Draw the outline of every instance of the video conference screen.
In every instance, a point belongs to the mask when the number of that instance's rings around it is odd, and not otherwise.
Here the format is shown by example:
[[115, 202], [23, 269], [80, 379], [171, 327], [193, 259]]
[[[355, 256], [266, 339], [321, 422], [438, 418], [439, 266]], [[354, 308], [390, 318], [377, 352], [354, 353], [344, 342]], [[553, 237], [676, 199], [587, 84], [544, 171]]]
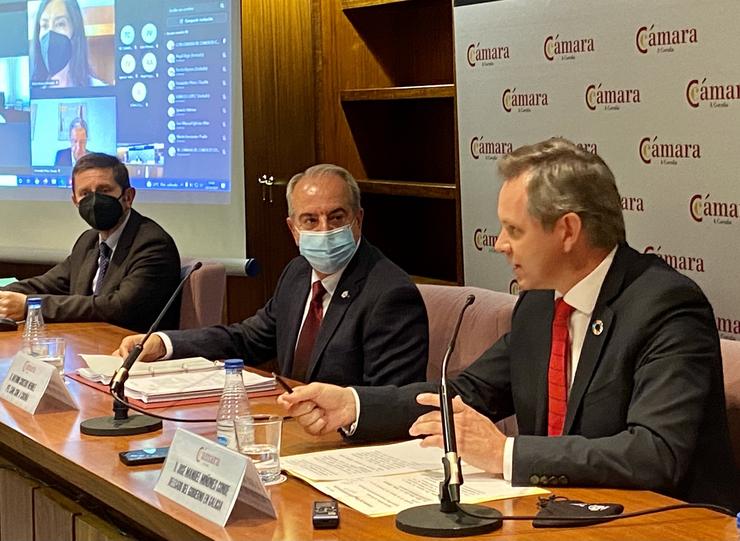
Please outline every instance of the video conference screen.
[[189, 202], [228, 203], [232, 187], [232, 16], [232, 1], [165, 0], [0, 0], [0, 186], [6, 197], [15, 189], [29, 199], [58, 188], [69, 188], [73, 164], [86, 152], [102, 152], [115, 155], [128, 167], [132, 185], [141, 192], [161, 193], [151, 200], [180, 200], [178, 194], [186, 194]]

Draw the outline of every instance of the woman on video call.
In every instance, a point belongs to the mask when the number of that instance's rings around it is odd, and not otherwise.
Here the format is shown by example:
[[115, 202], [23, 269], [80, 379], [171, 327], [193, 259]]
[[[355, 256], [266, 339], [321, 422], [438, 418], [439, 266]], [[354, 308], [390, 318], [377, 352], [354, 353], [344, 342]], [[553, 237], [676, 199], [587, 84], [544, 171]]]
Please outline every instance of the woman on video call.
[[94, 77], [91, 71], [88, 58], [88, 49], [82, 13], [76, 0], [43, 0], [40, 5], [35, 20], [32, 56], [33, 60], [32, 82], [48, 82], [47, 88], [60, 88], [86, 86], [105, 86], [104, 82]]

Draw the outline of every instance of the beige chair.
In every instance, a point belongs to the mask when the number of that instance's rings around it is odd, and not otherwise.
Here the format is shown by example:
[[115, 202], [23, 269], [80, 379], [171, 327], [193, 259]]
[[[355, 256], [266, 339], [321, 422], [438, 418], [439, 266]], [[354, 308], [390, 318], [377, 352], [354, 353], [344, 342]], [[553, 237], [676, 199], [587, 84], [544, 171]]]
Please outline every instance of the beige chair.
[[729, 430], [734, 453], [736, 466], [740, 467], [740, 342], [731, 340], [721, 339], [721, 344], [724, 379], [724, 387]]
[[429, 358], [427, 368], [427, 381], [439, 381], [442, 361], [461, 309], [467, 296], [471, 294], [475, 295], [476, 300], [466, 311], [448, 368], [448, 376], [453, 377], [474, 361], [500, 337], [510, 329], [512, 309], [518, 297], [508, 294], [475, 287], [466, 287], [419, 284], [419, 289], [425, 304], [429, 320]]
[[[190, 329], [213, 325], [221, 323], [226, 283], [226, 274], [224, 265], [218, 262], [204, 261], [201, 268], [192, 273], [182, 290], [180, 312], [180, 329]], [[181, 262], [181, 276], [197, 261], [196, 260], [183, 258]]]
[[[512, 311], [517, 299], [515, 295], [469, 286], [448, 286], [422, 284], [418, 286], [425, 304], [429, 321], [429, 357], [427, 367], [427, 381], [440, 381], [442, 362], [458, 317], [465, 300], [469, 294], [475, 295], [476, 300], [466, 311], [456, 343], [454, 351], [448, 365], [448, 376], [453, 377], [458, 374], [474, 361], [501, 336], [510, 330]], [[518, 433], [515, 417], [511, 416], [498, 422], [497, 425], [504, 434], [515, 437]]]

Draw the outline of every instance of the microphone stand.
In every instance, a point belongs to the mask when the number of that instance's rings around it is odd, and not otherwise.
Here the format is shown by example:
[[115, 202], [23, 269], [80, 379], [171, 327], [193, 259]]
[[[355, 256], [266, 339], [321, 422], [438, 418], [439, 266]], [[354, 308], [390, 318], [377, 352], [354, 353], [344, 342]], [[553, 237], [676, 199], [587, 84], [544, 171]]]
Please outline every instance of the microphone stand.
[[442, 459], [444, 470], [444, 479], [440, 484], [440, 503], [414, 507], [400, 512], [396, 518], [396, 527], [405, 532], [423, 536], [440, 537], [458, 537], [484, 534], [500, 528], [502, 524], [501, 513], [494, 509], [478, 505], [460, 505], [460, 490], [463, 480], [460, 457], [457, 453], [452, 397], [448, 390], [447, 377], [447, 366], [453, 351], [465, 311], [476, 299], [472, 294], [467, 297], [458, 317], [453, 333], [442, 363], [439, 393], [444, 447], [444, 455]]
[[113, 401], [113, 416], [107, 416], [88, 419], [80, 423], [80, 432], [87, 435], [100, 436], [121, 436], [142, 434], [162, 429], [162, 420], [148, 415], [128, 415], [128, 408], [125, 404], [124, 391], [124, 385], [131, 368], [141, 354], [145, 343], [153, 332], [157, 329], [162, 319], [180, 293], [185, 284], [192, 274], [202, 266], [202, 262], [195, 262], [188, 270], [162, 310], [141, 341], [136, 344], [114, 375], [109, 386], [111, 394], [118, 398]]

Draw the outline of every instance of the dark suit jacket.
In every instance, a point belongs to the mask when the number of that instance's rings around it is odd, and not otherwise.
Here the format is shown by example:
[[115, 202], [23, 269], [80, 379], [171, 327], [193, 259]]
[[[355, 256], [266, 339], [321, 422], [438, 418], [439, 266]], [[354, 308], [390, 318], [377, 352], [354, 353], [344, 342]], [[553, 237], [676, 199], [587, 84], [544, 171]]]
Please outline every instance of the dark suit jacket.
[[[737, 510], [740, 504], [727, 427], [720, 348], [713, 310], [696, 283], [667, 266], [661, 259], [620, 246], [603, 285], [591, 320], [603, 322], [603, 333], [587, 332], [569, 399], [563, 437], [547, 437], [547, 381], [553, 301], [553, 291], [523, 292], [513, 314], [512, 330], [451, 383], [466, 403], [495, 421], [515, 412], [520, 432], [514, 443], [512, 481], [516, 485], [534, 484], [627, 487], [653, 490], [691, 501], [725, 504]], [[414, 419], [424, 411], [414, 403], [415, 394], [430, 387], [410, 386], [405, 388], [360, 389], [361, 411], [356, 438], [403, 437]]]
[[72, 161], [71, 148], [61, 149], [56, 153], [54, 164], [56, 166], [72, 166]]
[[[92, 281], [97, 269], [98, 253], [98, 231], [90, 229], [79, 237], [68, 257], [43, 275], [13, 283], [2, 289], [43, 297], [43, 314], [46, 322], [103, 321], [137, 331], [147, 331], [179, 283], [180, 263], [178, 251], [173, 240], [159, 225], [132, 209], [130, 217], [120, 238], [98, 295], [92, 296]], [[178, 326], [178, 309], [169, 312], [162, 328]]]
[[[418, 290], [406, 274], [363, 238], [359, 247], [342, 275], [321, 325], [309, 366], [307, 380], [345, 385], [352, 384], [368, 385], [401, 384], [424, 380], [428, 351], [428, 322], [423, 301]], [[311, 267], [303, 257], [297, 257], [288, 264], [280, 278], [273, 297], [252, 317], [233, 325], [167, 333], [172, 339], [175, 357], [201, 355], [211, 358], [239, 357], [251, 364], [272, 359], [276, 356], [281, 374], [291, 374], [295, 346], [310, 288]]]

